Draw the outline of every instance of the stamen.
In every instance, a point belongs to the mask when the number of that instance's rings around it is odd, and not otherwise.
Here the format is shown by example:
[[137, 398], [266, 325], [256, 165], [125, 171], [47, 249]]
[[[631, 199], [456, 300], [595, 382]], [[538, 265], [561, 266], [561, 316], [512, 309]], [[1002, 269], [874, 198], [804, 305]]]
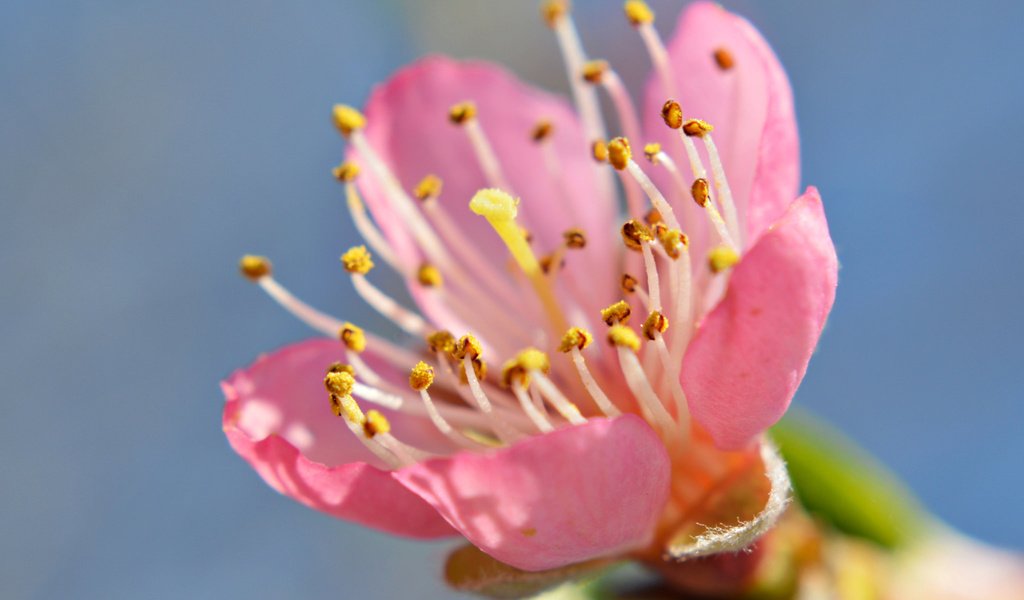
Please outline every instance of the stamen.
[[669, 328], [669, 320], [658, 310], [651, 310], [650, 314], [643, 324], [642, 329], [645, 336], [650, 340], [655, 340], [658, 336], [657, 334], [663, 333]]
[[607, 325], [612, 326], [618, 324], [627, 324], [631, 313], [631, 307], [626, 301], [621, 300], [600, 311], [602, 319]]
[[654, 13], [646, 3], [641, 0], [628, 0], [624, 6], [625, 13], [629, 21], [639, 33], [654, 66], [665, 92], [673, 95], [676, 89], [674, 79], [671, 72], [668, 53], [657, 31], [654, 27]]
[[642, 252], [648, 284], [652, 310], [661, 310], [660, 285], [657, 267], [650, 245], [654, 239], [654, 235], [648, 227], [636, 219], [625, 222], [621, 231], [623, 240], [628, 248], [634, 251], [638, 250]]
[[270, 277], [272, 270], [272, 266], [270, 262], [266, 257], [251, 255], [245, 255], [240, 261], [239, 266], [240, 272], [246, 277], [254, 282], [258, 282], [264, 278]]
[[640, 341], [635, 332], [623, 325], [613, 325], [608, 332], [608, 341], [617, 348], [620, 365], [626, 380], [627, 385], [638, 401], [645, 418], [654, 424], [667, 436], [675, 429], [673, 420], [652, 387], [636, 354], [640, 347]]
[[353, 163], [344, 163], [335, 169], [335, 176], [345, 184], [346, 199], [350, 214], [357, 230], [374, 251], [378, 255], [395, 271], [404, 275], [403, 266], [394, 254], [390, 246], [382, 234], [370, 220], [363, 203], [353, 182], [358, 172], [358, 167]]
[[547, 418], [532, 401], [521, 381], [512, 379], [510, 382], [510, 388], [520, 404], [524, 412], [541, 433], [547, 433], [553, 431], [554, 427]]
[[365, 116], [359, 111], [353, 107], [341, 104], [337, 104], [333, 107], [332, 114], [334, 123], [337, 128], [345, 138], [349, 138], [353, 132], [364, 128], [366, 124]]
[[702, 135], [711, 165], [716, 189], [718, 193], [718, 199], [722, 207], [730, 231], [738, 244], [741, 238], [737, 211], [730, 186], [728, 182], [720, 156], [709, 130], [706, 134]]
[[724, 47], [720, 47], [714, 51], [713, 56], [716, 63], [721, 70], [726, 71], [731, 70], [735, 65], [735, 60], [732, 54]]
[[429, 287], [440, 287], [444, 281], [439, 270], [434, 266], [428, 263], [424, 263], [419, 268], [417, 272], [417, 279], [422, 286]]
[[471, 102], [463, 102], [451, 107], [449, 114], [450, 120], [463, 128], [467, 135], [475, 153], [481, 168], [490, 186], [511, 192], [512, 189], [503, 172], [499, 161], [476, 116], [476, 106]]
[[599, 163], [606, 163], [609, 159], [609, 153], [607, 145], [605, 141], [601, 139], [596, 139], [591, 146], [591, 152], [595, 161]]
[[623, 292], [627, 294], [633, 294], [637, 289], [638, 282], [636, 278], [631, 275], [627, 273], [622, 276], [620, 284], [620, 287]]
[[431, 398], [428, 391], [434, 380], [434, 368], [424, 362], [420, 361], [411, 370], [409, 380], [410, 386], [413, 390], [418, 391], [431, 421], [440, 432], [455, 443], [465, 448], [477, 449], [483, 446], [473, 441], [460, 432], [456, 431], [440, 413]]
[[681, 230], [681, 226], [672, 208], [663, 195], [653, 182], [633, 159], [628, 140], [617, 138], [609, 143], [609, 149], [610, 161], [616, 169], [627, 171], [645, 193], [661, 217], [671, 227]]
[[695, 202], [705, 210], [716, 231], [724, 244], [734, 249], [738, 247], [735, 242], [724, 221], [721, 215], [710, 198], [709, 184], [705, 178], [701, 177], [696, 179], [691, 187], [691, 194]]
[[618, 416], [621, 412], [610, 400], [597, 383], [587, 366], [581, 351], [592, 343], [593, 337], [589, 332], [581, 328], [575, 327], [568, 330], [561, 342], [559, 350], [570, 355], [585, 388], [599, 409], [605, 416], [612, 417]]
[[422, 337], [428, 329], [426, 321], [411, 311], [403, 307], [389, 296], [369, 282], [365, 276], [374, 266], [371, 256], [364, 246], [358, 246], [350, 249], [341, 256], [341, 261], [346, 269], [352, 276], [352, 282], [357, 292], [365, 302], [405, 331], [415, 337]]
[[390, 431], [390, 424], [384, 415], [375, 409], [367, 411], [364, 426], [365, 435], [370, 439], [377, 441], [391, 452], [406, 466], [431, 458], [431, 454], [418, 449], [399, 441]]
[[339, 396], [333, 394], [329, 396], [332, 411], [335, 416], [343, 417], [346, 424], [350, 430], [371, 452], [391, 468], [396, 469], [406, 465], [404, 461], [382, 445], [379, 440], [373, 439], [366, 434], [365, 427], [367, 420], [355, 399], [350, 396]]
[[545, 374], [550, 371], [550, 360], [545, 353], [535, 348], [528, 348], [517, 355], [516, 360], [520, 368], [532, 378], [541, 394], [548, 400], [559, 414], [572, 424], [577, 425], [587, 422], [578, 409], [557, 387]]
[[713, 273], [717, 274], [731, 267], [739, 262], [740, 257], [733, 248], [723, 246], [719, 246], [708, 251], [708, 263], [709, 267]]

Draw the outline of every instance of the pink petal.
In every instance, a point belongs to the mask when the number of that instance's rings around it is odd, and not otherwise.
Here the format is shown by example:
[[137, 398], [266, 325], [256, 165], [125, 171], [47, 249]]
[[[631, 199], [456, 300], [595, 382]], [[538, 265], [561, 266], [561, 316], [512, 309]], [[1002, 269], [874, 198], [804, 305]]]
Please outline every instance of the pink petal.
[[764, 233], [733, 270], [725, 296], [703, 321], [685, 355], [681, 378], [693, 416], [712, 436], [718, 446], [727, 449], [739, 449], [780, 418], [785, 411], [803, 376], [834, 300], [838, 265], [818, 192], [810, 187], [804, 195], [793, 202], [787, 213]]
[[[675, 97], [681, 102], [685, 116], [704, 119], [714, 126], [713, 137], [720, 152], [748, 239], [755, 239], [764, 228], [782, 216], [791, 199], [797, 195], [799, 182], [799, 145], [791, 90], [784, 70], [768, 44], [748, 21], [710, 2], [697, 2], [682, 13], [668, 49], [678, 91], [670, 92], [665, 90], [656, 76], [652, 75], [647, 85], [644, 108], [645, 132], [664, 144], [677, 134], [665, 126], [660, 117], [660, 109], [666, 98]], [[721, 71], [712, 56], [719, 48], [727, 48], [736, 62], [730, 71]], [[667, 148], [679, 148], [673, 141]]]
[[[259, 359], [249, 367], [235, 372], [222, 385], [227, 400], [223, 414], [223, 428], [232, 447], [276, 490], [306, 505], [331, 515], [395, 534], [421, 538], [433, 538], [455, 534], [433, 508], [393, 480], [388, 472], [376, 467], [377, 460], [330, 410], [322, 380], [326, 367], [344, 356], [343, 347], [336, 341], [316, 339], [292, 345]], [[429, 430], [418, 420], [383, 410], [387, 414], [397, 433], [407, 439], [431, 444]]]
[[433, 460], [397, 471], [393, 475], [435, 507], [450, 524], [482, 550], [497, 559], [518, 568], [531, 571], [554, 568], [639, 547], [648, 542], [668, 493], [670, 467], [666, 450], [655, 433], [639, 416], [625, 415], [611, 420], [595, 419], [583, 425], [562, 429], [486, 455], [461, 453], [449, 460]]
[[[572, 109], [563, 99], [526, 85], [501, 67], [482, 62], [463, 62], [437, 56], [423, 59], [403, 69], [384, 84], [375, 89], [366, 106], [366, 138], [388, 164], [406, 190], [410, 190], [428, 173], [438, 174], [444, 182], [441, 204], [498, 273], [505, 273], [508, 252], [484, 220], [467, 209], [473, 193], [488, 186], [465, 132], [447, 119], [450, 106], [462, 101], [474, 101], [478, 108], [478, 120], [491, 143], [516, 196], [521, 197], [520, 224], [531, 230], [538, 253], [552, 252], [562, 241], [562, 232], [576, 226], [592, 233], [587, 247], [566, 257], [571, 269], [590, 273], [589, 265], [612, 265], [616, 249], [607, 233], [614, 229], [616, 207], [612, 198], [599, 194], [587, 140]], [[394, 211], [369, 172], [359, 179], [370, 211], [406, 261], [416, 261], [418, 254], [403, 223], [406, 217]], [[532, 128], [542, 118], [554, 123], [553, 142], [569, 197], [564, 197], [546, 169], [541, 149], [530, 137]], [[610, 301], [615, 289], [615, 278], [610, 278], [587, 298], [595, 310]], [[442, 320], [444, 313], [424, 294], [415, 294], [426, 312]]]

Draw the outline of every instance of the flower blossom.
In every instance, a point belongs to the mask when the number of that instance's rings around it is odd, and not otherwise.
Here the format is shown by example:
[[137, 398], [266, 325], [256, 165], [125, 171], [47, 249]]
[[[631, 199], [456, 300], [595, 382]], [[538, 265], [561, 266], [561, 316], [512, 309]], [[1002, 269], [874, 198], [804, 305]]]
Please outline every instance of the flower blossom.
[[[799, 152], [792, 98], [787, 78], [772, 50], [749, 23], [716, 5], [699, 1], [686, 9], [667, 45], [653, 28], [654, 15], [643, 2], [625, 2], [627, 20], [650, 55], [653, 71], [638, 106], [610, 63], [586, 57], [566, 2], [548, 1], [541, 12], [557, 38], [571, 85], [572, 102], [530, 87], [495, 65], [432, 56], [408, 66], [374, 90], [364, 110], [336, 105], [333, 120], [347, 142], [346, 160], [335, 170], [362, 241], [340, 257], [358, 296], [409, 335], [411, 343], [395, 343], [310, 307], [280, 285], [266, 258], [247, 256], [240, 269], [286, 309], [327, 337], [285, 347], [232, 374], [224, 384], [223, 428], [232, 447], [276, 490], [327, 514], [398, 535], [426, 539], [460, 535], [492, 558], [525, 571], [549, 570], [607, 557], [631, 557], [656, 565], [748, 547], [776, 521], [788, 501], [789, 485], [784, 465], [762, 433], [783, 415], [805, 371], [835, 297], [837, 261], [817, 189], [799, 192]], [[371, 282], [377, 266], [393, 268], [406, 282], [417, 309], [404, 306]], [[599, 100], [607, 94], [620, 130], [611, 133]]]

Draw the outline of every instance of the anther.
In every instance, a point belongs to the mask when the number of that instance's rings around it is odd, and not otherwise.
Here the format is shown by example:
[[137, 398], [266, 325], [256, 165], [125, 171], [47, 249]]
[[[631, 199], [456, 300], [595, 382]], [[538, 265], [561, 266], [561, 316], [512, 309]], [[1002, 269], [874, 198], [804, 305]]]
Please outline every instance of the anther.
[[559, 351], [565, 353], [569, 353], [575, 348], [580, 350], [584, 349], [592, 343], [593, 339], [592, 335], [585, 329], [578, 327], [571, 327], [565, 334], [562, 339], [559, 347]]
[[355, 385], [355, 379], [353, 375], [344, 371], [329, 371], [325, 376], [323, 381], [326, 389], [330, 394], [342, 397], [351, 395]]
[[626, 247], [635, 251], [641, 251], [644, 243], [654, 241], [653, 233], [648, 226], [636, 219], [632, 219], [623, 224], [621, 230], [621, 234]]
[[550, 120], [543, 119], [537, 122], [531, 131], [531, 139], [535, 142], [541, 142], [549, 138], [553, 134], [554, 126]]
[[342, 341], [348, 350], [359, 353], [365, 350], [367, 344], [364, 331], [359, 327], [346, 322], [339, 329], [338, 335], [341, 342]]
[[457, 344], [457, 340], [449, 331], [441, 330], [432, 333], [426, 336], [426, 342], [431, 351], [435, 353], [439, 352], [446, 354], [454, 355]]
[[710, 195], [710, 188], [707, 180], [703, 178], [697, 178], [691, 186], [691, 194], [695, 202], [702, 207], [706, 207], [709, 201]]
[[659, 311], [652, 311], [643, 324], [642, 329], [645, 336], [650, 340], [655, 340], [658, 333], [663, 333], [669, 328], [669, 322], [666, 316]]
[[434, 368], [421, 360], [412, 369], [410, 373], [409, 380], [410, 385], [413, 390], [420, 391], [428, 389], [433, 383], [435, 376]]
[[355, 370], [353, 366], [349, 364], [344, 363], [340, 362], [335, 362], [330, 365], [327, 370], [328, 373], [347, 373], [353, 376], [355, 375]]
[[270, 262], [266, 257], [251, 255], [244, 255], [239, 263], [239, 269], [242, 275], [254, 282], [258, 281], [264, 277], [271, 275], [272, 271], [272, 266]]
[[350, 106], [341, 104], [334, 105], [332, 113], [334, 124], [344, 137], [349, 137], [353, 131], [360, 130], [364, 128], [366, 124], [365, 116], [358, 110]]
[[571, 228], [563, 233], [563, 237], [567, 248], [574, 249], [583, 249], [586, 245], [586, 237], [584, 231], [578, 228]]
[[628, 348], [635, 352], [639, 350], [640, 346], [640, 341], [639, 337], [633, 330], [626, 326], [621, 324], [610, 327], [608, 331], [607, 338], [610, 344], [614, 346]]
[[364, 275], [368, 273], [374, 266], [371, 256], [365, 246], [357, 246], [350, 249], [343, 254], [340, 259], [346, 271], [350, 273]]
[[453, 354], [454, 358], [461, 360], [467, 356], [473, 360], [477, 359], [483, 352], [482, 344], [471, 334], [467, 334], [458, 339], [453, 350]]
[[428, 263], [425, 263], [420, 266], [417, 272], [417, 279], [420, 284], [426, 287], [440, 287], [444, 281], [439, 270], [434, 266]]
[[529, 376], [522, 367], [516, 357], [508, 360], [502, 365], [500, 381], [501, 385], [506, 388], [511, 388], [513, 384], [517, 384], [525, 388], [529, 386]]
[[415, 197], [419, 200], [424, 201], [435, 199], [440, 196], [442, 190], [443, 184], [442, 180], [437, 176], [433, 174], [428, 174], [416, 185], [413, 192]]
[[682, 129], [686, 136], [703, 138], [705, 134], [710, 133], [714, 129], [711, 124], [699, 119], [690, 119], [683, 122]]
[[583, 79], [589, 83], [596, 84], [601, 83], [603, 78], [609, 67], [608, 62], [603, 60], [591, 60], [583, 65], [582, 74]]
[[652, 226], [658, 223], [662, 223], [663, 219], [661, 213], [657, 209], [652, 207], [645, 215], [645, 219], [646, 223]]
[[542, 4], [541, 13], [545, 21], [550, 27], [554, 27], [557, 22], [569, 11], [570, 7], [568, 0], [547, 0]]
[[516, 356], [516, 360], [522, 368], [528, 371], [538, 371], [544, 373], [550, 372], [550, 360], [547, 354], [535, 348], [530, 347], [522, 351]]
[[713, 56], [715, 62], [720, 69], [724, 71], [727, 71], [731, 69], [735, 66], [735, 60], [732, 54], [725, 47], [720, 47], [714, 51]]
[[333, 176], [338, 180], [344, 183], [348, 183], [354, 181], [358, 176], [360, 172], [359, 166], [351, 162], [345, 162], [331, 169]]
[[644, 0], [627, 0], [624, 5], [624, 11], [627, 18], [634, 27], [654, 22], [654, 13]]
[[386, 434], [390, 432], [390, 423], [384, 415], [375, 409], [372, 409], [366, 412], [364, 427], [367, 437], [372, 438], [380, 434]]
[[683, 123], [683, 114], [681, 106], [676, 100], [669, 99], [663, 105], [661, 113], [664, 123], [671, 129], [678, 129], [682, 127]]
[[475, 119], [477, 111], [476, 105], [473, 102], [466, 101], [455, 104], [449, 109], [449, 119], [453, 124], [461, 125]]
[[547, 275], [555, 271], [561, 270], [565, 263], [564, 257], [560, 252], [554, 253], [542, 256], [537, 260], [543, 273]]
[[731, 267], [739, 262], [740, 256], [734, 249], [726, 246], [719, 246], [712, 249], [708, 252], [708, 264], [711, 271], [717, 274]]
[[638, 282], [636, 278], [626, 272], [622, 277], [620, 283], [620, 287], [623, 292], [627, 294], [631, 294], [635, 292], [637, 288]]
[[602, 320], [608, 325], [612, 326], [618, 324], [623, 324], [627, 323], [631, 314], [631, 307], [625, 300], [621, 300], [601, 310], [601, 314]]
[[609, 157], [609, 150], [607, 144], [602, 140], [595, 140], [592, 144], [591, 148], [593, 159], [599, 163], [607, 162]]
[[616, 137], [609, 142], [607, 146], [608, 154], [608, 160], [614, 168], [621, 171], [627, 167], [632, 156], [631, 148], [628, 140], [623, 137]]
[[649, 143], [644, 146], [644, 154], [648, 161], [655, 165], [659, 164], [658, 163], [658, 156], [661, 152], [662, 149], [660, 144], [656, 143]]
[[681, 252], [680, 248], [687, 248], [689, 244], [688, 236], [677, 229], [664, 228], [659, 233], [658, 238], [668, 256], [673, 259], [677, 259], [681, 256]]

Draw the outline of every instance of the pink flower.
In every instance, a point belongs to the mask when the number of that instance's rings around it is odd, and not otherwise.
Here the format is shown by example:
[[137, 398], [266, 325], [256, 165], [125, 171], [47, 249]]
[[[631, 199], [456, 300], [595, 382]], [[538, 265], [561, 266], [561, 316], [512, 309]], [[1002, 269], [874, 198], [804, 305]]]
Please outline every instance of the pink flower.
[[[626, 13], [656, 65], [638, 115], [620, 79], [607, 63], [585, 60], [565, 2], [546, 2], [543, 13], [562, 46], [576, 105], [528, 86], [495, 65], [431, 57], [410, 65], [374, 91], [364, 112], [336, 106], [335, 122], [349, 142], [348, 160], [334, 172], [344, 185], [350, 211], [367, 244], [346, 252], [342, 260], [359, 295], [415, 339], [401, 347], [311, 308], [280, 287], [264, 258], [243, 258], [242, 270], [292, 313], [329, 337], [296, 344], [266, 356], [227, 378], [223, 427], [232, 446], [273, 488], [323, 512], [398, 535], [425, 538], [461, 535], [490, 556], [522, 570], [538, 571], [611, 556], [682, 559], [746, 547], [771, 526], [788, 500], [786, 469], [761, 434], [783, 414], [802, 378], [834, 299], [837, 263], [817, 189], [798, 194], [798, 144], [789, 82], [771, 49], [747, 22], [712, 3], [695, 3], [683, 13], [672, 41], [663, 47], [643, 2], [626, 2]], [[395, 269], [407, 282], [419, 312], [403, 307], [368, 281], [375, 260]], [[598, 95], [609, 94], [626, 137], [608, 140]], [[620, 217], [615, 178], [626, 192], [628, 217]]]

